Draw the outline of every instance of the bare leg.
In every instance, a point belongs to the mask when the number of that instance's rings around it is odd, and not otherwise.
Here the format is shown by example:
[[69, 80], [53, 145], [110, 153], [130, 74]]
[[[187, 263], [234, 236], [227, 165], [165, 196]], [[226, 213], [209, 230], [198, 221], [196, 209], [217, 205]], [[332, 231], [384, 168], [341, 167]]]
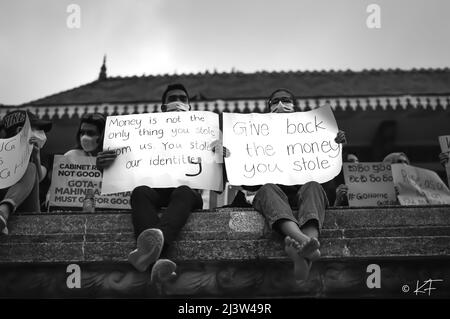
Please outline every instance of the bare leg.
[[285, 251], [290, 258], [294, 264], [294, 276], [297, 281], [302, 281], [307, 279], [309, 274], [311, 263], [306, 259], [299, 254], [300, 248], [299, 243], [295, 240], [288, 236], [285, 239]]
[[314, 229], [314, 226], [309, 226], [305, 228], [305, 231], [302, 231], [296, 223], [290, 220], [282, 219], [284, 220], [279, 220], [276, 224], [276, 226], [282, 234], [289, 237], [298, 244], [295, 246], [299, 255], [312, 261], [316, 260], [320, 257], [320, 253], [319, 249], [320, 245], [317, 239], [318, 233], [318, 229]]
[[290, 220], [284, 219], [283, 220], [279, 220], [276, 224], [276, 226], [283, 235], [291, 237], [293, 239], [302, 245], [307, 243], [310, 239], [310, 237], [300, 230], [299, 226], [294, 222]]
[[4, 204], [0, 204], [0, 235], [3, 234], [8, 234], [7, 223], [8, 218], [12, 211], [12, 209], [10, 205], [6, 203], [2, 203]]
[[12, 210], [10, 205], [6, 203], [2, 203], [4, 204], [0, 204], [0, 215], [6, 220], [8, 220], [9, 216], [10, 215]]

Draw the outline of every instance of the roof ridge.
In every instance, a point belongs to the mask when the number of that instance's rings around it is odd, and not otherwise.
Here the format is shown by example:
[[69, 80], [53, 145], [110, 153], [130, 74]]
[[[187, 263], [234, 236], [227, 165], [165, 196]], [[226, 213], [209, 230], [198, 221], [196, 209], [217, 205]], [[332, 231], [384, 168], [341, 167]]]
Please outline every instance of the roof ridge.
[[450, 67], [446, 67], [434, 68], [430, 67], [426, 68], [425, 67], [415, 68], [408, 68], [410, 69], [400, 68], [372, 68], [368, 69], [364, 68], [360, 70], [346, 69], [320, 69], [292, 70], [293, 69], [286, 70], [257, 70], [249, 72], [237, 71], [230, 72], [226, 71], [221, 71], [211, 72], [208, 70], [203, 71], [184, 73], [164, 73], [135, 75], [126, 75], [108, 76], [107, 80], [127, 79], [134, 78], [178, 77], [183, 76], [202, 76], [206, 75], [211, 76], [217, 76], [241, 74], [247, 75], [262, 74], [331, 74], [360, 73], [402, 73], [425, 72], [429, 73], [444, 72], [450, 72]]

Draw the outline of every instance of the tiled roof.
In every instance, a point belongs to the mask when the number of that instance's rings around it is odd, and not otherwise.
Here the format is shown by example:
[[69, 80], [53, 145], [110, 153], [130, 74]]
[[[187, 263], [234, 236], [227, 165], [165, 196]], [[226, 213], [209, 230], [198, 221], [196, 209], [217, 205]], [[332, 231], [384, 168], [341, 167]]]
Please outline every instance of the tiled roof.
[[80, 105], [110, 103], [126, 103], [159, 102], [163, 91], [169, 83], [179, 82], [184, 84], [194, 99], [202, 101], [213, 100], [256, 100], [265, 99], [274, 89], [282, 87], [288, 88], [299, 98], [375, 96], [428, 95], [448, 95], [450, 91], [450, 68], [445, 69], [379, 70], [365, 70], [360, 72], [350, 71], [323, 71], [301, 72], [207, 73], [189, 74], [122, 77], [110, 77], [105, 80], [92, 82], [72, 89], [23, 104], [25, 106]]

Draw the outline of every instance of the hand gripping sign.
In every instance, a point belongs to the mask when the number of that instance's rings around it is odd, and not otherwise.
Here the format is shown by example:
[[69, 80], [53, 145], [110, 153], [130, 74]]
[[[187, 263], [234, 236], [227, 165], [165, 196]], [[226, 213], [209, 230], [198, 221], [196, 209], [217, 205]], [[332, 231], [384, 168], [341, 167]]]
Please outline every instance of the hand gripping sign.
[[103, 171], [102, 194], [130, 191], [141, 185], [163, 188], [186, 185], [196, 189], [222, 190], [222, 165], [211, 149], [210, 144], [220, 138], [219, 120], [218, 115], [212, 112], [194, 111], [190, 112], [174, 112], [141, 114], [118, 116], [111, 116], [107, 118], [104, 141], [104, 150], [116, 150], [117, 157], [111, 167]]
[[247, 114], [240, 114], [224, 113], [224, 146], [230, 150], [231, 156], [225, 159], [228, 179], [232, 185], [259, 185], [267, 183], [277, 183], [287, 185], [305, 184], [310, 181], [322, 183], [329, 181], [339, 174], [342, 164], [341, 146], [334, 141], [338, 132], [338, 128], [330, 106], [326, 105], [311, 111], [291, 113]]

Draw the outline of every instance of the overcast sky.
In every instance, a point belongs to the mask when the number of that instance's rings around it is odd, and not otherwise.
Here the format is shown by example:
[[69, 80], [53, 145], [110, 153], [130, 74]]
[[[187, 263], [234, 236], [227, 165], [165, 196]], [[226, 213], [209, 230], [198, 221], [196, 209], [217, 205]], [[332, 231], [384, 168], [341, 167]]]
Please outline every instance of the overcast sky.
[[[113, 76], [214, 71], [229, 71], [233, 68], [245, 72], [264, 70], [351, 70], [398, 68], [406, 69], [450, 67], [450, 0], [328, 0], [133, 0], [27, 0], [0, 0], [0, 104], [20, 104], [91, 82], [98, 77], [103, 55], [107, 54], [108, 75]], [[369, 29], [365, 23], [369, 14], [365, 9], [374, 2], [381, 7], [381, 29]], [[68, 4], [78, 4], [81, 9], [81, 28], [67, 28]]]

